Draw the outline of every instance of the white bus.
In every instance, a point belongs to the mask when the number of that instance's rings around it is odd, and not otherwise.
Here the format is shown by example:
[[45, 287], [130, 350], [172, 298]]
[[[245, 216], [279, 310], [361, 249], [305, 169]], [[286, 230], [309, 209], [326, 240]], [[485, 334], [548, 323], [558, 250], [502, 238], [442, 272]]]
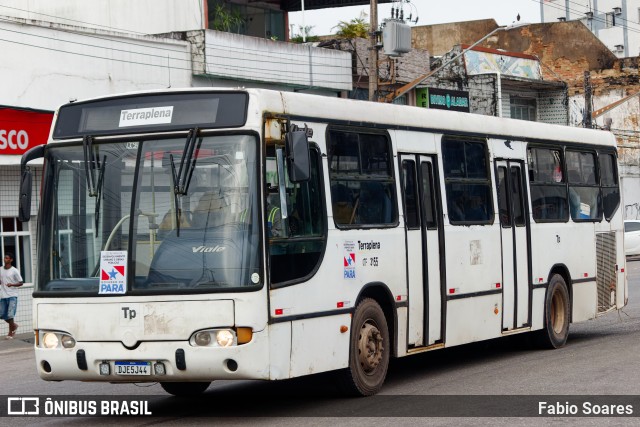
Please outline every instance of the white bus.
[[31, 178], [28, 161], [45, 158], [38, 226], [38, 256], [34, 311], [37, 369], [42, 379], [118, 382], [160, 382], [167, 393], [186, 395], [203, 392], [214, 379], [279, 380], [334, 370], [346, 392], [370, 396], [381, 389], [391, 358], [519, 333], [532, 333], [543, 346], [553, 348], [565, 345], [570, 325], [625, 306], [627, 299], [621, 204], [615, 139], [612, 133], [476, 115], [264, 90], [195, 89], [137, 93], [70, 103], [58, 109], [48, 144], [24, 154], [20, 216], [29, 220]]

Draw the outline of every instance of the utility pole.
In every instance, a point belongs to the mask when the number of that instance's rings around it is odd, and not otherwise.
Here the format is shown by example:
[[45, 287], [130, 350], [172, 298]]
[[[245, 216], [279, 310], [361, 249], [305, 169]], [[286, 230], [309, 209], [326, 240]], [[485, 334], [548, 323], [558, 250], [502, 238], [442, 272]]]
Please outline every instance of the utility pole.
[[378, 77], [378, 53], [376, 45], [377, 39], [377, 28], [378, 24], [377, 9], [377, 0], [370, 0], [370, 36], [369, 59], [369, 101], [377, 101]]
[[584, 75], [584, 84], [585, 104], [583, 122], [583, 127], [588, 128], [592, 128], [592, 89], [590, 81], [590, 72], [585, 70]]
[[506, 26], [501, 26], [496, 28], [471, 45], [464, 49], [458, 54], [441, 64], [440, 66], [417, 78], [391, 93], [384, 98], [383, 102], [392, 102], [397, 98], [401, 96], [417, 86], [430, 77], [434, 75], [455, 61], [469, 51], [497, 32], [511, 28]]

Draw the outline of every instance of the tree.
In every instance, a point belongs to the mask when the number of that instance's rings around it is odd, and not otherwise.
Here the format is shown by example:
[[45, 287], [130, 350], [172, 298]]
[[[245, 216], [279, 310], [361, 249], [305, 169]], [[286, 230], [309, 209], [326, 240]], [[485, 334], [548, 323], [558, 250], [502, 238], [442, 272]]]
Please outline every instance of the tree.
[[334, 34], [342, 38], [368, 38], [370, 30], [370, 24], [367, 20], [368, 15], [363, 11], [359, 14], [359, 17], [351, 19], [349, 22], [341, 21], [335, 26], [331, 29], [338, 28], [338, 31]]

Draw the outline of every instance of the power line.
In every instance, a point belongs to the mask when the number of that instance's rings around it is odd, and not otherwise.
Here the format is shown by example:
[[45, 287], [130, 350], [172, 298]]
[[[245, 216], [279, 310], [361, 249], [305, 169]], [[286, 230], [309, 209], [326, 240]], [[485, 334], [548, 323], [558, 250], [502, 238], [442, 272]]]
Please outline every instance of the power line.
[[30, 14], [39, 15], [54, 18], [59, 20], [66, 21], [88, 25], [98, 28], [104, 28], [114, 30], [122, 31], [126, 32], [140, 35], [144, 35], [144, 33], [137, 32], [133, 30], [107, 26], [105, 25], [97, 24], [79, 20], [76, 20], [59, 16], [42, 13], [14, 7], [4, 5], [0, 5], [0, 8], [9, 9], [27, 13]]
[[[34, 48], [92, 58], [131, 64], [178, 70], [192, 71], [191, 65], [202, 65], [206, 66], [212, 63], [216, 63], [218, 58], [226, 61], [235, 59], [240, 60], [247, 59], [241, 53], [255, 55], [258, 51], [254, 49], [224, 50], [224, 46], [211, 45], [205, 49], [208, 51], [205, 61], [200, 61], [126, 50], [103, 46], [54, 38], [40, 35], [35, 35], [19, 31], [0, 28], [0, 30], [42, 39], [82, 46], [141, 56], [150, 60], [187, 62], [187, 66], [180, 67], [169, 63], [156, 63], [114, 58], [36, 45], [36, 44], [1, 38], [0, 41], [17, 44]], [[336, 83], [335, 79], [324, 80], [318, 77], [327, 76], [335, 77], [336, 71], [343, 69], [348, 69], [351, 76], [351, 65], [329, 64], [315, 64], [315, 68], [321, 68], [330, 70], [326, 72], [315, 71], [311, 74], [316, 83]], [[263, 67], [254, 67], [226, 65], [216, 65], [217, 68], [234, 72], [260, 72], [266, 75], [280, 76], [282, 70], [275, 70]], [[279, 64], [285, 66], [297, 66], [308, 67], [309, 63], [305, 61], [284, 61], [290, 56], [283, 52], [273, 56], [286, 55], [280, 59]], [[294, 81], [307, 86], [309, 71], [295, 71], [291, 70], [286, 74], [291, 75], [306, 76], [302, 78], [294, 78]], [[257, 64], [273, 63], [272, 59], [253, 59], [250, 63]], [[210, 52], [221, 49], [224, 51], [217, 55]], [[116, 40], [102, 39], [111, 42], [119, 42]], [[308, 54], [303, 57], [308, 60]], [[138, 46], [147, 46], [138, 44]], [[252, 80], [261, 80], [255, 78]]]
[[[5, 31], [48, 40], [61, 41], [87, 47], [94, 47], [116, 51], [166, 59], [167, 55], [157, 55], [149, 53], [137, 52], [110, 47], [68, 40], [63, 40], [53, 37], [0, 28], [0, 31]], [[283, 65], [300, 65], [305, 66], [309, 64], [309, 52], [299, 53], [295, 53], [282, 51], [280, 52], [271, 52], [270, 58], [275, 58], [280, 59]], [[79, 33], [75, 31], [68, 31], [60, 30], [66, 33], [79, 34], [85, 37], [130, 46], [135, 46], [159, 50], [165, 52], [184, 53], [184, 51], [152, 46], [124, 41], [115, 39], [100, 37], [84, 33]], [[237, 52], [247, 53], [253, 56], [266, 53], [261, 49], [252, 49], [241, 47], [235, 47], [226, 51], [230, 54]], [[334, 68], [346, 68], [342, 65], [322, 64], [323, 67]], [[206, 50], [217, 49], [221, 47], [221, 45], [210, 44], [206, 46]], [[169, 57], [177, 61], [192, 61], [189, 59], [183, 59], [175, 57]], [[268, 62], [271, 60], [266, 60], [252, 59], [253, 62]], [[16, 21], [0, 18], [0, 21], [14, 23]], [[303, 61], [296, 62], [295, 58], [303, 58]], [[149, 40], [150, 43], [159, 41], [160, 40]], [[38, 28], [43, 28], [36, 25], [34, 26]], [[243, 58], [233, 58], [237, 60]], [[321, 48], [312, 48], [316, 50]], [[294, 60], [288, 60], [293, 57]], [[198, 60], [193, 62], [197, 64]]]

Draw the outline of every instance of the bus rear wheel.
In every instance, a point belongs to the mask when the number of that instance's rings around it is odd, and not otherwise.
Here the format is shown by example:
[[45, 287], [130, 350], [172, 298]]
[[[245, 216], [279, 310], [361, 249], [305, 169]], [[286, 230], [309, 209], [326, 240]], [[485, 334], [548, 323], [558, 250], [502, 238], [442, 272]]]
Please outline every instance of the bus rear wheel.
[[160, 382], [161, 387], [168, 393], [178, 397], [191, 396], [196, 396], [202, 394], [209, 386], [212, 382]]
[[385, 316], [379, 304], [374, 299], [366, 298], [358, 304], [352, 319], [352, 325], [350, 341], [349, 367], [339, 373], [340, 377], [339, 385], [346, 394], [358, 396], [369, 396], [377, 393], [381, 388], [384, 382], [388, 368], [390, 353], [390, 342], [388, 328]]
[[537, 332], [538, 343], [541, 347], [550, 349], [557, 348], [564, 346], [567, 340], [569, 334], [570, 312], [570, 303], [569, 294], [566, 283], [561, 275], [555, 273], [550, 280], [545, 300], [545, 325], [543, 329]]

